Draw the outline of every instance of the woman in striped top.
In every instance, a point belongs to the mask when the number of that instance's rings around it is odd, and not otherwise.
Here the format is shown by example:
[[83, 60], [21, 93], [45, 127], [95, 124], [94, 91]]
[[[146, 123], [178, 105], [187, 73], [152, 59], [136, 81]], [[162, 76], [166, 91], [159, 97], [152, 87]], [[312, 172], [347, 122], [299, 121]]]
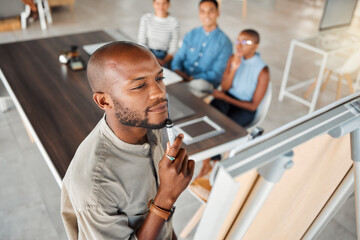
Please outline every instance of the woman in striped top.
[[178, 21], [175, 17], [169, 15], [168, 10], [170, 6], [170, 0], [153, 0], [153, 5], [155, 12], [154, 14], [148, 13], [142, 16], [140, 23], [138, 35], [138, 43], [147, 47], [157, 58], [160, 65], [165, 66], [169, 64], [177, 50], [180, 32], [180, 27]]

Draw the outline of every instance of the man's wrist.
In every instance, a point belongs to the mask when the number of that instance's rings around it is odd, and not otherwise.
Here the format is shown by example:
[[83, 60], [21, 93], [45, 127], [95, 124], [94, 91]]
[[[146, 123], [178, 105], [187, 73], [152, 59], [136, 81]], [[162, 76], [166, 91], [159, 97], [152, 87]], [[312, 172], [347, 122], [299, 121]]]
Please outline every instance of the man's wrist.
[[163, 198], [159, 197], [159, 195], [158, 193], [154, 199], [154, 204], [158, 206], [163, 209], [168, 210], [170, 210], [172, 207], [175, 201], [171, 200], [173, 199], [167, 198], [169, 197]]
[[170, 210], [164, 209], [161, 207], [157, 206], [154, 202], [154, 200], [150, 200], [148, 204], [148, 207], [149, 211], [153, 213], [162, 219], [166, 221], [169, 221], [171, 218], [175, 210], [175, 206], [171, 207], [171, 209]]

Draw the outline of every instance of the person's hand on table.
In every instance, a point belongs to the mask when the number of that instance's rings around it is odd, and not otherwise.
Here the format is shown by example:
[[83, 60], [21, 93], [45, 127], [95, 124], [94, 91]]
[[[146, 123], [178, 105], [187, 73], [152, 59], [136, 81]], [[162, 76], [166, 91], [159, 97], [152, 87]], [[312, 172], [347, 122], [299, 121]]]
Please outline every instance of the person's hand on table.
[[220, 91], [216, 89], [214, 89], [211, 95], [215, 98], [223, 100], [225, 99], [226, 95], [223, 91]]
[[175, 74], [176, 73], [180, 76], [182, 77], [185, 82], [188, 82], [194, 79], [193, 78], [192, 76], [189, 76], [185, 73], [179, 70], [175, 70]]
[[[170, 209], [173, 205], [178, 197], [186, 188], [190, 182], [192, 178], [194, 171], [195, 164], [194, 160], [189, 160], [185, 149], [180, 148], [184, 136], [181, 133], [175, 140], [172, 146], [167, 142], [167, 147], [166, 152], [159, 164], [159, 171], [160, 183], [158, 192], [154, 200], [154, 204], [161, 207], [165, 209]], [[170, 160], [169, 158], [175, 158], [174, 160]]]

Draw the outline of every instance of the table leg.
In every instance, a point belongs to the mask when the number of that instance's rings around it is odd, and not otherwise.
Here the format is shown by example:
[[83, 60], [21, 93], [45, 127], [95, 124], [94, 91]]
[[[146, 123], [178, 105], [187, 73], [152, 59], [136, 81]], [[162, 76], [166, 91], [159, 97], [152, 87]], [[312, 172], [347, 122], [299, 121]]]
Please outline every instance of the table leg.
[[341, 98], [341, 94], [342, 80], [342, 75], [340, 74], [339, 73], [338, 78], [337, 91], [336, 96], [336, 100], [339, 100]]
[[323, 54], [322, 53], [323, 57], [322, 63], [320, 68], [318, 77], [317, 78], [318, 80], [316, 84], [313, 96], [311, 102], [310, 106], [309, 113], [312, 113], [314, 111], [317, 101], [320, 89], [321, 83], [323, 76], [327, 60], [328, 55], [327, 54]]
[[52, 18], [48, 2], [47, 0], [42, 0], [44, 5], [45, 14], [47, 22], [50, 24], [52, 23]]
[[290, 46], [287, 58], [284, 72], [281, 86], [279, 96], [279, 101], [282, 101], [284, 96], [284, 94], [288, 79], [290, 68], [293, 56], [294, 49], [295, 45], [293, 40], [290, 45]]
[[46, 25], [45, 14], [42, 2], [42, 0], [37, 0], [37, 5], [39, 17], [41, 28], [42, 30], [46, 30], [47, 26]]
[[329, 69], [329, 71], [327, 77], [325, 81], [322, 85], [321, 87], [321, 91], [324, 91], [328, 83], [328, 81], [329, 81], [332, 74], [333, 73], [332, 70]]
[[304, 92], [303, 98], [307, 98], [314, 90], [317, 82], [318, 80], [319, 79], [315, 78], [314, 82], [313, 82], [305, 93]]
[[20, 13], [21, 25], [22, 29], [26, 29], [27, 25], [27, 19], [30, 15], [31, 10], [29, 5], [25, 5], [25, 7], [24, 11]]
[[345, 74], [345, 77], [348, 83], [348, 87], [351, 94], [355, 93], [354, 92], [354, 90], [352, 82], [353, 82], [351, 77], [350, 74]]

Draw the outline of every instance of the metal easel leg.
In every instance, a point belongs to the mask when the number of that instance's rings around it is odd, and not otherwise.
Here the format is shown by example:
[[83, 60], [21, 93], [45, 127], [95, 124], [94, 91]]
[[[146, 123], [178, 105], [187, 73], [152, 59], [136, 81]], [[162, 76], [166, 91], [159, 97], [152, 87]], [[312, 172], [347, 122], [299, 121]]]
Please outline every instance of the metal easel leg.
[[239, 217], [240, 221], [239, 220], [238, 226], [235, 226], [236, 229], [234, 233], [229, 239], [238, 240], [243, 238], [248, 229], [266, 200], [275, 184], [280, 180], [286, 170], [292, 167], [293, 163], [292, 159], [293, 155], [293, 151], [291, 151], [266, 165], [258, 169], [258, 171], [261, 177], [257, 182], [254, 188], [244, 206]]
[[311, 240], [316, 238], [322, 230], [329, 222], [349, 197], [352, 193], [354, 188], [354, 172], [352, 168], [347, 174], [332, 196], [321, 211], [304, 235], [301, 239], [304, 240]]
[[354, 182], [355, 190], [356, 220], [357, 239], [360, 240], [360, 217], [359, 213], [360, 201], [360, 148], [360, 129], [358, 128], [350, 133], [351, 143], [351, 154], [352, 160], [355, 162], [353, 163], [354, 169], [354, 178], [355, 184]]

